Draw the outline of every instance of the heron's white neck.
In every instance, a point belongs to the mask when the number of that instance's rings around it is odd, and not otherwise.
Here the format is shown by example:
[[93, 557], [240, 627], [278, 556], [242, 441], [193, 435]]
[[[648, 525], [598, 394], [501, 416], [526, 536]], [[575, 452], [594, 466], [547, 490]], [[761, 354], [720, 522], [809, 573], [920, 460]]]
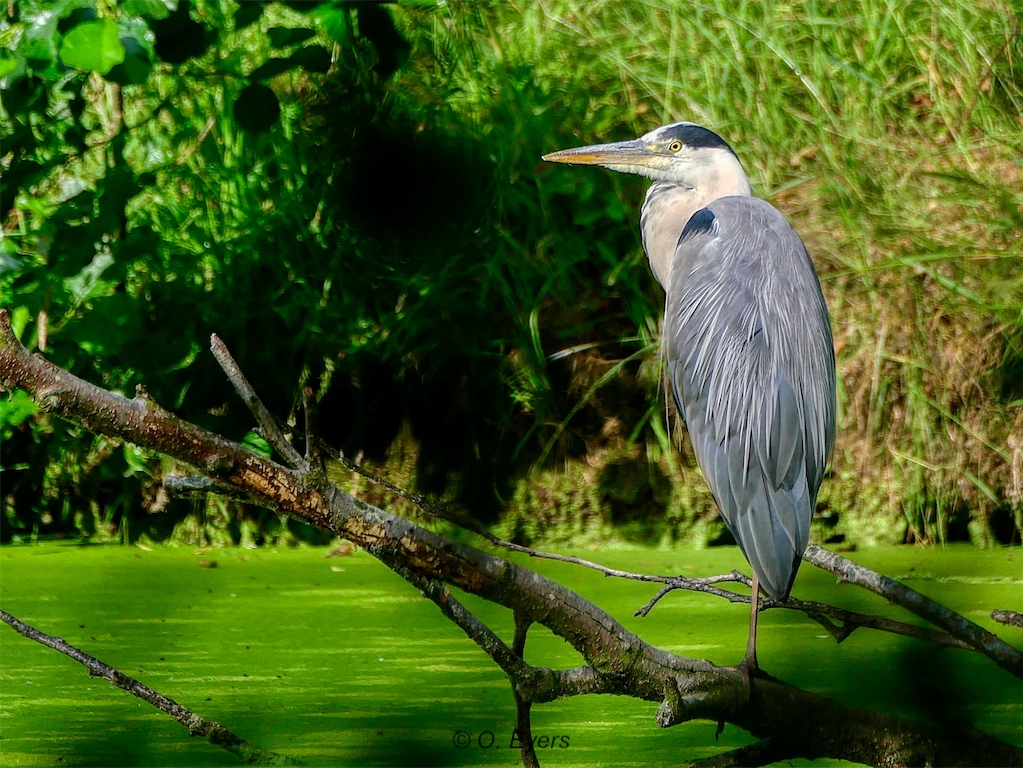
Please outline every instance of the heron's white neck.
[[666, 290], [669, 286], [671, 266], [680, 235], [693, 214], [719, 198], [729, 196], [748, 196], [752, 194], [748, 178], [733, 153], [722, 150], [711, 154], [706, 161], [696, 160], [685, 165], [684, 172], [670, 179], [657, 179], [647, 192], [641, 215], [641, 230], [645, 250], [655, 277]]

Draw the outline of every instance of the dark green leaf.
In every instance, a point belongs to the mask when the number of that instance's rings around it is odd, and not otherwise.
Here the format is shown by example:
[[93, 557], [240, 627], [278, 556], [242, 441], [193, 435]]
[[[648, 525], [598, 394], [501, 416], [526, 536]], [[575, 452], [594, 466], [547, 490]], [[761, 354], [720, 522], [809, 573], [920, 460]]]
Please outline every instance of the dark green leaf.
[[325, 4], [329, 0], [284, 0], [283, 4], [291, 9], [304, 13], [308, 13], [317, 10], [317, 8]]
[[149, 454], [141, 448], [133, 444], [125, 444], [123, 447], [123, 455], [127, 468], [124, 474], [125, 477], [135, 474], [144, 473], [147, 471], [147, 461]]
[[0, 55], [0, 78], [5, 77], [13, 72], [17, 68], [18, 64], [17, 58], [8, 54]]
[[164, 19], [151, 22], [149, 26], [157, 37], [183, 33], [190, 29], [196, 23], [191, 18], [189, 10], [191, 6], [191, 0], [180, 0], [176, 8]]
[[269, 459], [272, 455], [272, 449], [268, 441], [261, 435], [257, 432], [249, 431], [242, 440], [242, 445], [248, 448], [255, 453]]
[[126, 207], [129, 200], [141, 191], [135, 175], [127, 164], [122, 162], [117, 166], [108, 170], [104, 178], [98, 182], [98, 211], [92, 225], [97, 237], [117, 231], [123, 232], [127, 223]]
[[71, 0], [71, 2], [58, 3], [64, 6], [57, 10], [57, 32], [64, 33], [79, 25], [96, 19], [95, 0]]
[[37, 145], [37, 140], [35, 134], [30, 125], [23, 121], [20, 121], [13, 124], [13, 132], [4, 138], [4, 152], [12, 154], [16, 163], [19, 156], [26, 155], [34, 151]]
[[330, 6], [320, 10], [317, 15], [324, 33], [331, 41], [346, 46], [351, 45], [353, 40], [353, 30], [350, 10], [343, 6]]
[[25, 330], [32, 318], [32, 312], [28, 307], [22, 306], [18, 306], [13, 309], [10, 319], [12, 330], [16, 338], [24, 344], [28, 343], [25, 339], [24, 334]]
[[61, 40], [59, 34], [55, 34], [47, 37], [32, 37], [26, 36], [17, 50], [28, 59], [35, 61], [52, 63], [58, 60], [58, 42]]
[[93, 191], [84, 189], [63, 202], [51, 218], [57, 223], [66, 224], [82, 218], [90, 216], [94, 213], [95, 195]]
[[0, 426], [5, 434], [9, 434], [9, 429], [19, 425], [39, 411], [39, 409], [28, 394], [21, 390], [13, 390], [8, 397], [0, 398]]
[[3, 175], [3, 180], [5, 203], [13, 203], [14, 196], [11, 192], [22, 191], [29, 191], [49, 174], [49, 167], [41, 164], [34, 160], [26, 158], [13, 162], [11, 166]]
[[39, 78], [30, 76], [12, 83], [3, 93], [4, 109], [12, 116], [22, 115], [45, 108], [46, 104], [46, 90]]
[[269, 87], [258, 83], [253, 83], [243, 89], [234, 105], [234, 118], [244, 130], [254, 133], [260, 133], [269, 130], [277, 121], [280, 115], [280, 107], [277, 97]]
[[88, 21], [75, 27], [65, 36], [60, 49], [60, 59], [67, 65], [81, 70], [98, 72], [105, 75], [116, 65], [124, 61], [125, 51], [119, 37], [117, 24], [110, 20]]
[[120, 290], [104, 297], [96, 297], [92, 302], [92, 309], [75, 323], [75, 335], [81, 339], [88, 339], [93, 348], [103, 354], [123, 354], [128, 346], [137, 343], [145, 343], [145, 328], [141, 320], [139, 302]]

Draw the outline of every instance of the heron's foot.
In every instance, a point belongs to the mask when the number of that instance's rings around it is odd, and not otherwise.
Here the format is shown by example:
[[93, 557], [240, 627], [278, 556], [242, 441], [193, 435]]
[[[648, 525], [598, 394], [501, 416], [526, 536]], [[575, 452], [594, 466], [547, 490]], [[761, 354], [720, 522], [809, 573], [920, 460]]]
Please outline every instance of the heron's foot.
[[748, 650], [743, 660], [737, 667], [747, 669], [749, 675], [754, 676], [760, 674], [760, 669], [756, 652], [755, 647]]
[[753, 687], [754, 685], [753, 678], [761, 675], [761, 673], [755, 652], [751, 654], [749, 652], [741, 663], [735, 667], [741, 678], [747, 693], [747, 697], [751, 697], [753, 693]]

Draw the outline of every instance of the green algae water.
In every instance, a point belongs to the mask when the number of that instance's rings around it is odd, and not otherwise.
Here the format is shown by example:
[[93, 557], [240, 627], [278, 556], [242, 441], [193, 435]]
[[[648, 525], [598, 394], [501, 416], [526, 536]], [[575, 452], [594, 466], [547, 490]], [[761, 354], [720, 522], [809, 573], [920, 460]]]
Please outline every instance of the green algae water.
[[[313, 765], [517, 765], [519, 752], [511, 746], [514, 707], [507, 679], [484, 654], [414, 589], [365, 553], [327, 559], [325, 549], [207, 551], [50, 544], [0, 549], [0, 607], [48, 634], [55, 634], [254, 743]], [[775, 677], [851, 704], [958, 727], [973, 727], [1023, 745], [1023, 683], [972, 652], [933, 649], [925, 643], [860, 629], [840, 645], [801, 613], [773, 610], [761, 615], [760, 664]], [[89, 679], [83, 667], [0, 624], [0, 764], [9, 766], [238, 765], [240, 759], [188, 734], [178, 723], [102, 680]], [[693, 722], [662, 731], [654, 724], [655, 704], [620, 697], [589, 696], [536, 706], [533, 724], [543, 765], [644, 766], [701, 758], [751, 742], [747, 734], [731, 726], [715, 742], [713, 722]], [[591, 599], [650, 642], [677, 653], [725, 664], [738, 663], [745, 648], [748, 608], [702, 594], [673, 592], [646, 619], [632, 616], [655, 593], [652, 585], [616, 580], [564, 563], [529, 561], [532, 566]], [[1020, 549], [980, 550], [959, 546], [940, 549], [893, 548], [853, 552], [851, 559], [895, 577], [1020, 646], [1023, 632], [994, 624], [987, 615], [992, 608], [1021, 609], [1023, 554]], [[644, 572], [704, 576], [747, 567], [736, 547], [697, 551], [628, 549], [579, 553], [613, 567]], [[795, 596], [914, 622], [908, 614], [804, 564], [796, 583]], [[550, 632], [534, 626], [527, 647], [527, 660], [536, 665], [578, 665], [579, 656]], [[510, 612], [466, 596], [466, 603], [510, 641]]]

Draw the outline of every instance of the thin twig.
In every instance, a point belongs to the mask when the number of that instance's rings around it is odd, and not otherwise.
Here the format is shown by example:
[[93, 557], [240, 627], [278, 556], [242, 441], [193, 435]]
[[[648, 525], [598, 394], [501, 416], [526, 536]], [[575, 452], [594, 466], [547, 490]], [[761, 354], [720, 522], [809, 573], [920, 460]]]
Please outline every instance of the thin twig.
[[[350, 468], [371, 480], [401, 494], [430, 515], [464, 527], [481, 536], [494, 545], [535, 558], [568, 563], [595, 570], [607, 576], [664, 585], [645, 606], [636, 611], [635, 616], [646, 616], [663, 597], [675, 590], [697, 591], [719, 597], [734, 603], [751, 603], [750, 596], [718, 588], [717, 583], [740, 583], [751, 588], [751, 579], [738, 571], [709, 577], [698, 578], [635, 573], [611, 568], [579, 557], [545, 552], [504, 540], [486, 530], [474, 521], [457, 520], [441, 511], [434, 503], [423, 497], [403, 490], [348, 461], [340, 452], [328, 447]], [[878, 630], [931, 642], [938, 646], [983, 652], [965, 639], [956, 635], [877, 616], [858, 613], [822, 603], [792, 599], [781, 601], [765, 597], [760, 600], [759, 611], [780, 608], [800, 611], [826, 629], [839, 644], [860, 627]], [[810, 558], [806, 558], [811, 564], [819, 565]]]
[[323, 472], [323, 462], [318, 446], [319, 441], [316, 436], [315, 421], [316, 409], [318, 404], [312, 388], [307, 386], [303, 388], [302, 393], [305, 439], [305, 459], [307, 463], [315, 472]]
[[90, 677], [101, 677], [113, 684], [171, 716], [187, 729], [190, 735], [203, 737], [211, 743], [240, 756], [246, 763], [265, 765], [299, 765], [297, 761], [289, 757], [254, 747], [248, 742], [214, 721], [206, 720], [173, 700], [66, 642], [61, 638], [48, 635], [18, 619], [5, 611], [0, 610], [0, 619], [25, 637], [61, 653], [85, 666]]
[[[740, 583], [752, 588], [752, 579], [734, 570], [730, 573], [711, 577], [695, 578], [677, 576], [673, 577], [656, 577], [658, 581], [662, 580], [665, 584], [648, 602], [644, 607], [636, 611], [634, 615], [638, 617], [646, 617], [660, 600], [672, 591], [678, 590], [697, 591], [721, 597], [732, 602], [751, 602], [751, 598], [728, 590], [722, 590], [713, 585], [720, 583]], [[764, 605], [766, 600], [759, 604]]]
[[[860, 626], [932, 642], [941, 647], [950, 647], [965, 650], [978, 650], [963, 639], [947, 633], [933, 630], [878, 616], [862, 614], [822, 603], [794, 599], [780, 600], [761, 597], [759, 611], [780, 608], [800, 611], [819, 623], [840, 643]], [[751, 579], [738, 571], [709, 577], [698, 578], [631, 573], [609, 568], [581, 558], [546, 553], [508, 542], [488, 533], [483, 533], [488, 540], [501, 546], [539, 558], [572, 563], [596, 570], [607, 576], [665, 584], [645, 606], [636, 611], [635, 616], [646, 616], [665, 595], [676, 590], [695, 591], [723, 598], [733, 603], [750, 603], [752, 597], [716, 587], [722, 583], [740, 583], [751, 588]], [[841, 621], [841, 625], [821, 619], [828, 617]]]
[[436, 604], [444, 615], [455, 624], [472, 640], [513, 680], [527, 681], [533, 672], [533, 668], [527, 664], [497, 635], [451, 594], [449, 589], [440, 582], [413, 576], [406, 576], [410, 582], [419, 588], [424, 596]]
[[203, 496], [208, 493], [214, 493], [218, 495], [256, 505], [266, 505], [267, 501], [236, 486], [206, 477], [198, 476], [176, 476], [172, 475], [163, 477], [163, 486], [171, 495], [180, 497], [197, 496]]
[[216, 334], [212, 334], [210, 343], [212, 352], [229, 380], [254, 417], [263, 435], [292, 468], [301, 471], [308, 471], [309, 467], [307, 463], [288, 440], [272, 415], [262, 402], [222, 340]]
[[[863, 627], [928, 641], [942, 647], [949, 647], [964, 650], [975, 650], [970, 644], [945, 632], [913, 625], [879, 616], [864, 614], [821, 603], [790, 598], [783, 600], [760, 596], [758, 611], [781, 608], [799, 611], [821, 624], [839, 644], [858, 628]], [[646, 616], [662, 597], [675, 590], [695, 591], [720, 597], [734, 603], [751, 603], [751, 596], [717, 588], [714, 584], [724, 582], [739, 582], [751, 587], [751, 579], [733, 570], [730, 574], [705, 578], [669, 577], [665, 586], [642, 608], [636, 612], [636, 616]]]

